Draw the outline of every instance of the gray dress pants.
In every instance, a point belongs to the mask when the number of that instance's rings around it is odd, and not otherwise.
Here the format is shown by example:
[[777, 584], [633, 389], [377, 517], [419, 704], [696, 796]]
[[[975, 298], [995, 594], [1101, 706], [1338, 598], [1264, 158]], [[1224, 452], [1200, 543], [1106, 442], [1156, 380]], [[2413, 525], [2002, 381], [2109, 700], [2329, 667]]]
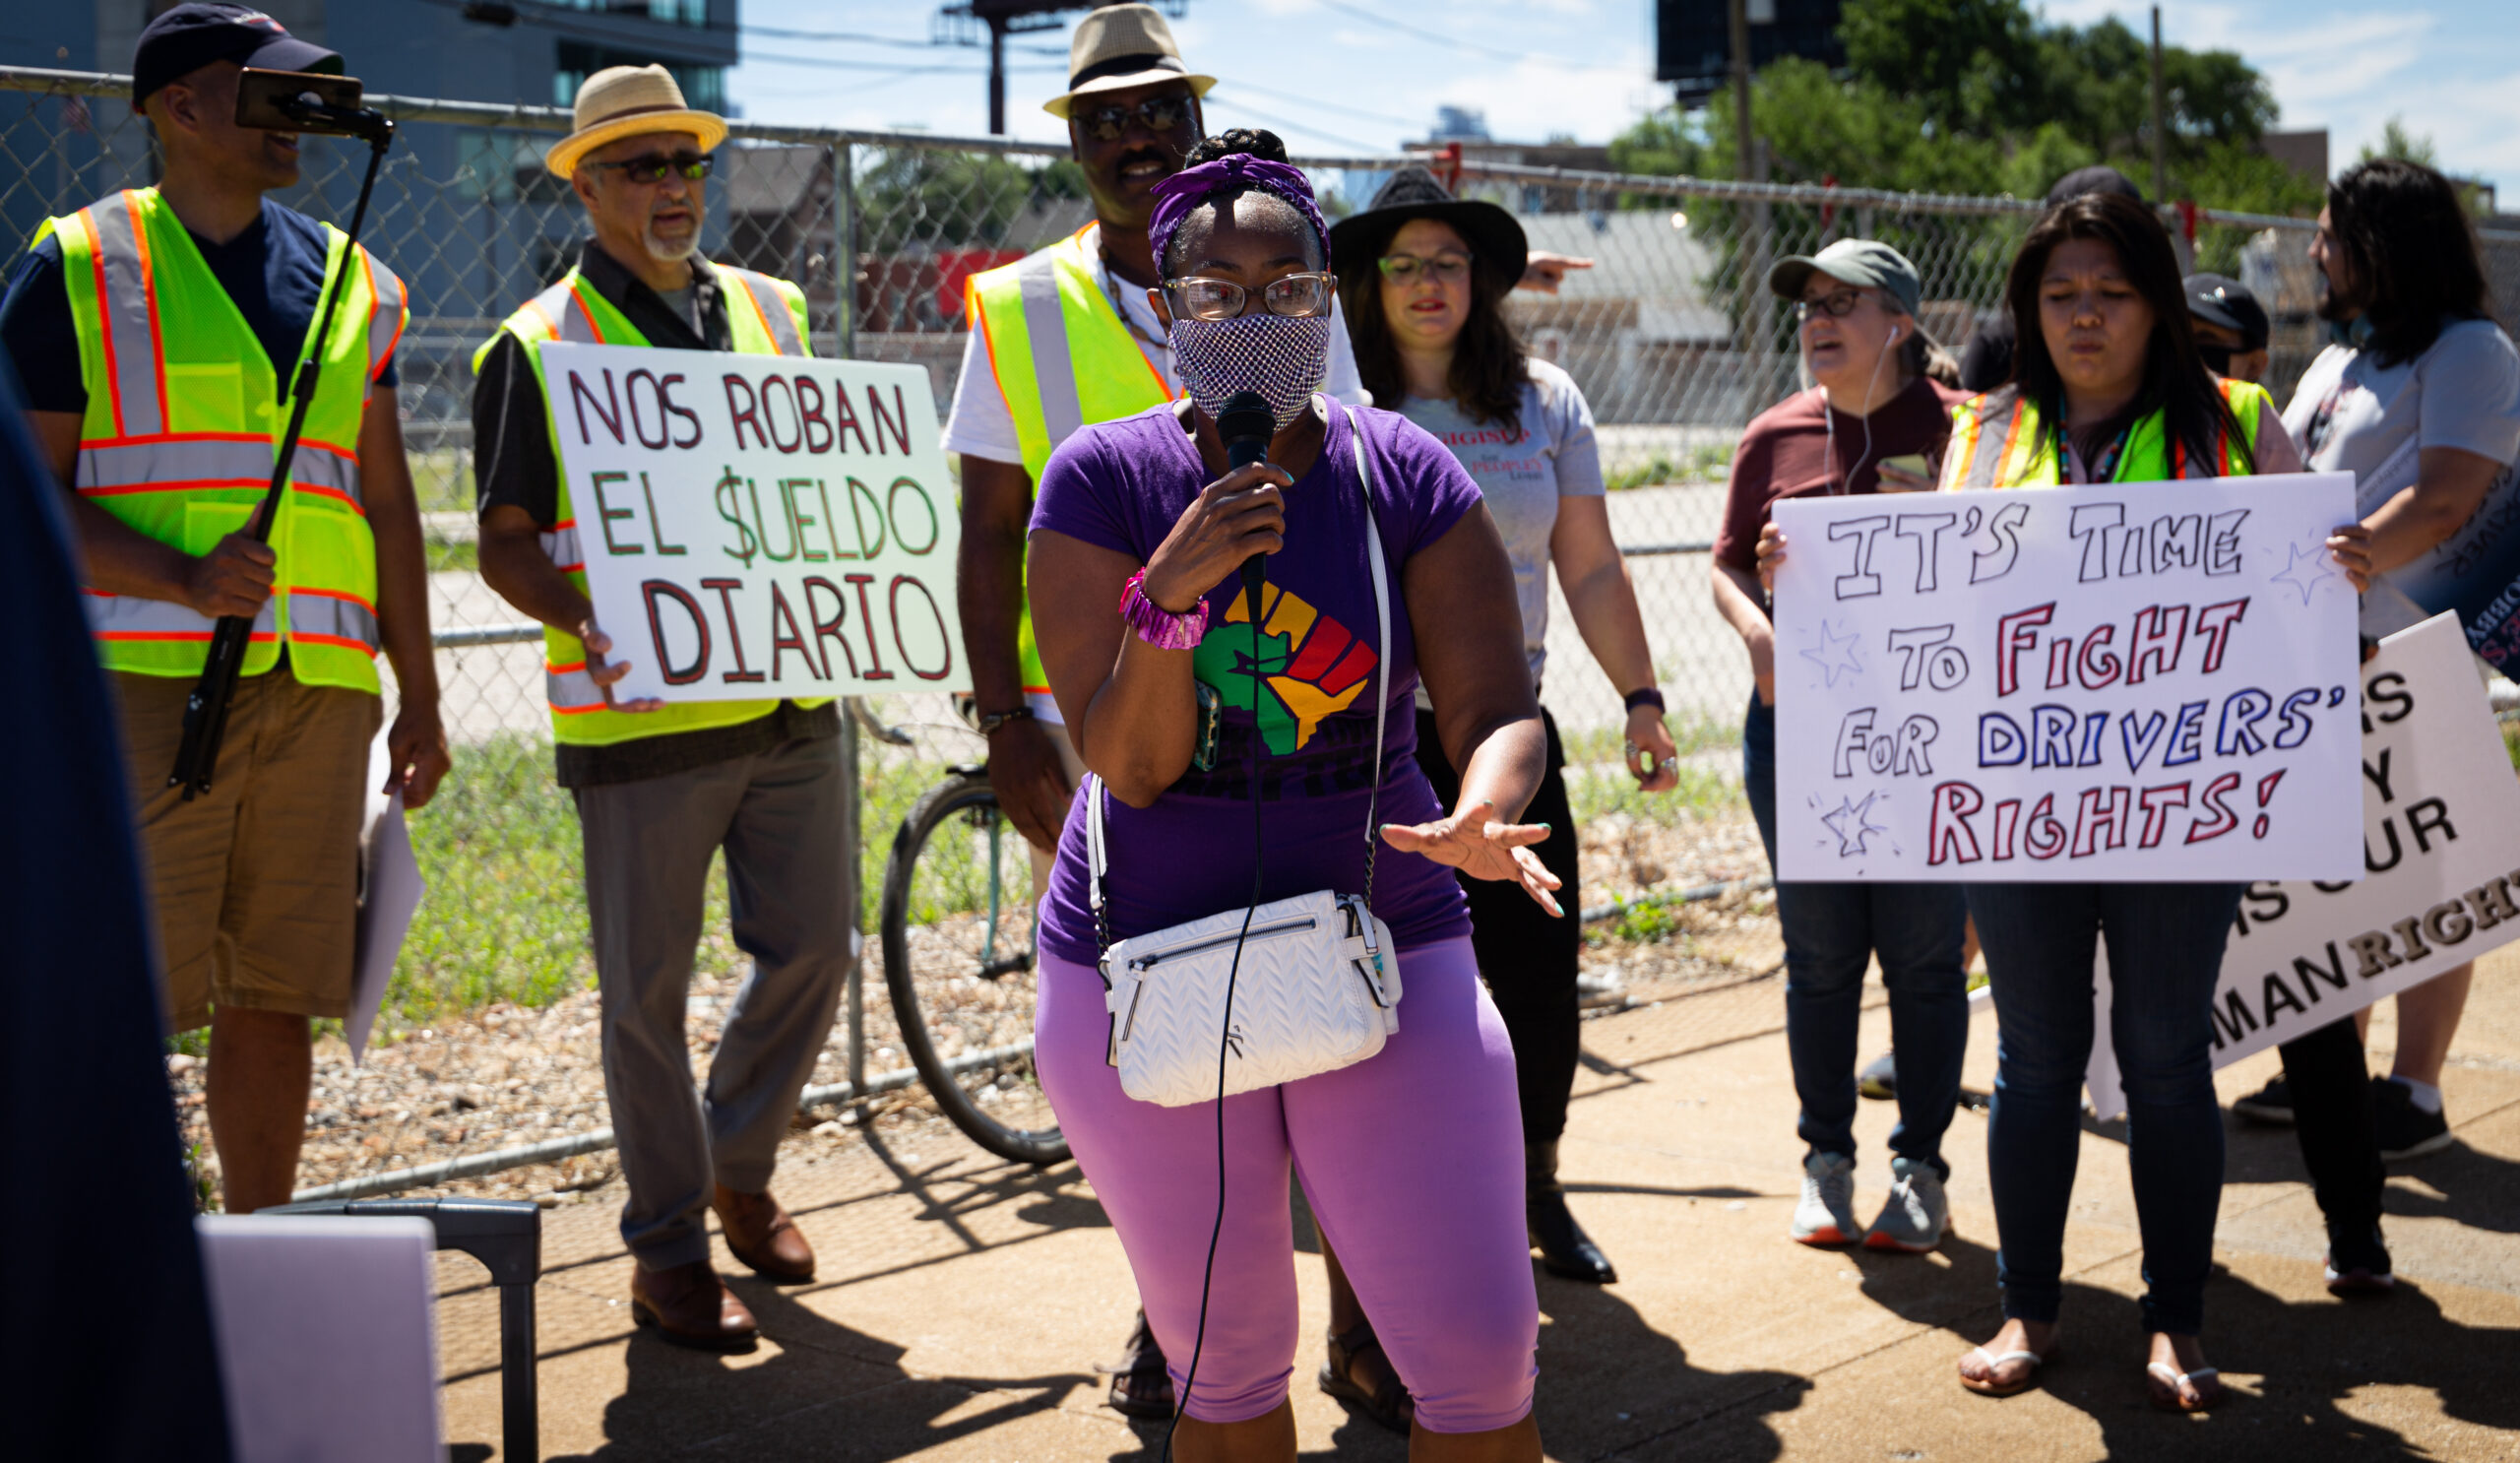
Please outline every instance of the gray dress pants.
[[[584, 842], [586, 884], [600, 995], [601, 1048], [608, 1103], [629, 1196], [621, 1221], [623, 1238], [643, 1267], [661, 1269], [709, 1258], [706, 1217], [716, 1181], [747, 1194], [767, 1190], [781, 1137], [828, 1036], [851, 952], [853, 889], [844, 845], [842, 772], [837, 738], [792, 740], [768, 751], [671, 775], [575, 790]], [[733, 940], [755, 964], [728, 1016], [703, 1091], [695, 1090], [686, 1043], [686, 1007], [712, 857], [723, 847], [727, 863]]]

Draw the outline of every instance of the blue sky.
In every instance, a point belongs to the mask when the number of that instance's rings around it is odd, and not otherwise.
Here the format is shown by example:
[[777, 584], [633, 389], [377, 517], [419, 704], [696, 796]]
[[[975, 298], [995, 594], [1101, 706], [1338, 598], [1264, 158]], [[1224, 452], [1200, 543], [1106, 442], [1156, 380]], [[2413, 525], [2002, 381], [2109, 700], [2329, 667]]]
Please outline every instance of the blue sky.
[[[1386, 151], [1426, 133], [1439, 104], [1483, 108], [1497, 138], [1536, 141], [1556, 133], [1601, 143], [1669, 95], [1654, 80], [1650, 0], [1191, 0], [1175, 31], [1192, 65], [1223, 78], [1208, 106], [1211, 125], [1272, 125], [1301, 152]], [[2171, 44], [2236, 50], [2273, 80], [2286, 127], [2328, 127], [2332, 161], [2341, 166], [2394, 115], [2434, 140], [2448, 168], [2501, 185], [2505, 208], [2520, 204], [2520, 6], [2510, 0], [2167, 0], [2164, 24]], [[986, 130], [984, 50], [822, 41], [755, 33], [746, 37], [747, 61], [730, 77], [730, 94], [752, 119], [977, 134]], [[936, 0], [744, 0], [747, 26], [927, 41]], [[1038, 106], [1063, 84], [1065, 30], [1017, 38], [1010, 46], [1009, 118], [1016, 137], [1062, 141], [1060, 126]], [[2084, 24], [2114, 13], [2141, 33], [2149, 8], [2116, 0], [2044, 0], [2049, 19]], [[800, 66], [787, 57], [825, 57], [846, 67]]]

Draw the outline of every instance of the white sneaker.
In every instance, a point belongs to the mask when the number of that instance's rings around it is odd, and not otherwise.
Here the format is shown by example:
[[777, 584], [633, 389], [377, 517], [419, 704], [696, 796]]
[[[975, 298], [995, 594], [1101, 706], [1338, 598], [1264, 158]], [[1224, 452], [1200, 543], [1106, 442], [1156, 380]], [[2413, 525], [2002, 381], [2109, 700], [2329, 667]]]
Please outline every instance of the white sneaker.
[[1894, 1181], [1885, 1205], [1864, 1241], [1867, 1248], [1917, 1253], [1933, 1250], [1949, 1232], [1949, 1211], [1941, 1177], [1932, 1165], [1900, 1156], [1892, 1161]]
[[1865, 1232], [1855, 1220], [1852, 1208], [1854, 1159], [1842, 1155], [1814, 1153], [1806, 1157], [1799, 1200], [1796, 1209], [1790, 1234], [1796, 1241], [1813, 1245], [1838, 1245], [1862, 1241]]

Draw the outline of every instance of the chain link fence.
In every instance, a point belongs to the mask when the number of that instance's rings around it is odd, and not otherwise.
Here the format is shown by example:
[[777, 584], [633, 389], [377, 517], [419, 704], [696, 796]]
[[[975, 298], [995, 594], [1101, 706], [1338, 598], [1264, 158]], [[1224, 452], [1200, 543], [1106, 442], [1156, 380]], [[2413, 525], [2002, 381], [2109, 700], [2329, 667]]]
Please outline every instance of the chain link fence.
[[[510, 1191], [590, 1185], [608, 1174], [575, 815], [551, 777], [538, 633], [479, 579], [471, 466], [471, 356], [507, 314], [570, 266], [584, 227], [575, 202], [540, 159], [570, 120], [560, 109], [372, 97], [402, 127], [377, 188], [363, 241], [410, 285], [413, 316], [397, 357], [404, 427], [425, 528], [440, 676], [458, 770], [412, 828], [431, 891], [404, 953], [383, 1024], [396, 1039], [358, 1070], [329, 1058], [320, 1070], [307, 1151], [309, 1179], [375, 1183], [380, 1174], [538, 1143], [546, 1163]], [[1534, 247], [1595, 260], [1553, 295], [1517, 292], [1508, 308], [1535, 351], [1572, 373], [1599, 420], [1614, 532], [1630, 553], [1664, 685], [1708, 769], [1728, 769], [1749, 675], [1736, 638], [1714, 612], [1706, 579], [1732, 444], [1749, 417], [1799, 386], [1791, 313], [1763, 288], [1769, 262], [1852, 235], [1893, 242], [1923, 274], [1923, 328], [1955, 351], [1998, 301], [2006, 266], [2037, 206], [2022, 201], [1739, 184], [1470, 163], [1457, 182], [1518, 215]], [[816, 351], [927, 366], [942, 418], [967, 342], [964, 282], [1075, 230], [1093, 217], [1082, 179], [1061, 150], [999, 141], [736, 124], [711, 185], [707, 255], [793, 280], [807, 290]], [[0, 68], [0, 264], [13, 269], [42, 220], [156, 177], [154, 147], [120, 77]], [[892, 831], [919, 791], [983, 748], [941, 697], [881, 699], [868, 721], [903, 732], [861, 745], [862, 905], [871, 912]], [[2248, 281], [2277, 320], [2274, 390], [2280, 402], [2317, 348], [2305, 221], [2203, 213], [2192, 229], [2197, 261]], [[1612, 736], [1620, 706], [1558, 603], [1552, 619], [1549, 701], [1572, 735]], [[743, 963], [728, 942], [723, 881], [717, 881], [693, 998], [693, 1055], [705, 1058]], [[280, 200], [321, 219], [346, 220], [364, 159], [358, 143], [308, 137], [303, 181]], [[900, 1083], [907, 1064], [870, 937], [863, 1024], [864, 1088]], [[1334, 213], [1361, 206], [1403, 158], [1303, 159]], [[2520, 235], [2491, 236], [2488, 249], [2500, 300], [2520, 302]], [[813, 1081], [826, 1088], [854, 1073], [844, 1025]], [[191, 1052], [173, 1056], [189, 1119], [200, 1125], [201, 1096]]]

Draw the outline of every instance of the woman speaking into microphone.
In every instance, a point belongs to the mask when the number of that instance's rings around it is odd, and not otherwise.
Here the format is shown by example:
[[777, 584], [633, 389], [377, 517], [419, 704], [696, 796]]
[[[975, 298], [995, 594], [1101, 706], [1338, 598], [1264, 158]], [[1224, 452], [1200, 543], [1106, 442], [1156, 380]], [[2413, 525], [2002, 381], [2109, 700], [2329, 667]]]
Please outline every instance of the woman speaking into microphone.
[[[1458, 874], [1515, 884], [1555, 913], [1555, 883], [1531, 851], [1550, 830], [1515, 822], [1542, 780], [1544, 739], [1524, 658], [1511, 565], [1477, 486], [1442, 445], [1396, 413], [1339, 408], [1321, 397], [1336, 282], [1313, 191], [1271, 133], [1237, 131], [1202, 144], [1158, 192], [1151, 231], [1184, 400], [1075, 433], [1044, 468], [1030, 537], [1029, 588], [1045, 669], [1086, 767], [1043, 906], [1037, 1058], [1045, 1092], [1128, 1254], [1181, 1404], [1181, 1458], [1294, 1458], [1288, 1385], [1298, 1333], [1287, 1186], [1292, 1163], [1416, 1401], [1415, 1458], [1539, 1460], [1531, 1411], [1538, 1314], [1522, 1214], [1522, 1152], [1511, 1045], [1479, 977]], [[1310, 973], [1244, 911], [1326, 897], [1362, 898], [1372, 917], [1338, 959], [1388, 971], [1380, 1050], [1306, 1076], [1178, 1105], [1130, 1094], [1128, 1045], [1153, 1029], [1191, 1032], [1219, 1093], [1229, 1065], [1291, 1036], [1246, 1016]], [[1191, 999], [1183, 986], [1147, 974], [1122, 1013], [1105, 1003], [1106, 980], [1140, 978], [1139, 948], [1219, 917], [1233, 964], [1226, 1021], [1159, 1021], [1136, 1004]], [[1422, 677], [1463, 791], [1448, 813], [1416, 763], [1413, 695]], [[1246, 391], [1263, 399], [1274, 424], [1265, 461], [1231, 468], [1218, 418]], [[1241, 568], [1257, 554], [1266, 568], [1255, 617]]]

